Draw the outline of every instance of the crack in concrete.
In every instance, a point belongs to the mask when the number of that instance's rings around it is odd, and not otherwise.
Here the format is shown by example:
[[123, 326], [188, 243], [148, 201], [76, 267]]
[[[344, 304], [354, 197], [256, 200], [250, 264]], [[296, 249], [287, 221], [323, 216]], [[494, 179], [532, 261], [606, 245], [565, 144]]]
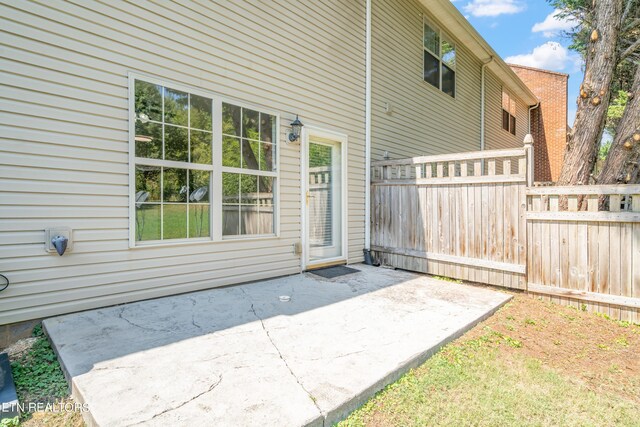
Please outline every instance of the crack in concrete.
[[267, 337], [283, 362], [291, 374], [302, 389], [309, 397], [323, 418], [323, 427], [324, 425], [324, 414], [321, 409], [317, 403], [316, 399], [311, 392], [307, 390], [300, 380], [293, 371], [272, 338], [268, 330], [265, 325], [263, 320], [257, 313], [254, 307], [254, 303], [251, 303], [251, 310], [255, 317], [260, 321], [262, 328], [265, 332]]
[[337, 359], [365, 352], [365, 350], [359, 350], [355, 351], [341, 354], [334, 356], [330, 356], [313, 358], [305, 359], [307, 361], [315, 361], [331, 359]]
[[192, 325], [199, 329], [202, 329], [201, 325], [197, 324], [195, 320], [196, 313], [195, 311], [195, 307], [197, 303], [197, 301], [195, 298], [191, 297], [189, 297], [189, 299], [192, 303], [191, 317], [191, 321]]
[[126, 322], [132, 326], [144, 330], [156, 332], [167, 332], [167, 330], [163, 329], [156, 329], [143, 326], [135, 323], [128, 319], [128, 318], [124, 317], [124, 311], [126, 310], [126, 306], [127, 305], [123, 306], [121, 311], [118, 313], [118, 317]]
[[325, 415], [319, 406], [316, 399], [310, 391], [306, 389], [306, 388], [294, 372], [283, 355], [271, 336], [268, 329], [266, 327], [264, 321], [257, 313], [255, 309], [254, 305], [249, 296], [244, 289], [240, 289], [247, 298], [248, 298], [250, 303], [251, 303], [250, 310], [258, 321], [260, 322], [261, 326], [274, 349], [275, 349], [279, 357], [283, 362], [286, 367], [292, 376], [302, 389], [308, 396], [313, 403], [322, 418], [322, 425], [324, 426], [326, 420]]
[[154, 415], [149, 419], [132, 424], [130, 425], [138, 425], [143, 424], [167, 413], [178, 409], [193, 401], [206, 394], [214, 390], [222, 381], [222, 374], [220, 374], [217, 381], [211, 384], [207, 389], [200, 393], [181, 403], [176, 406], [166, 409]]

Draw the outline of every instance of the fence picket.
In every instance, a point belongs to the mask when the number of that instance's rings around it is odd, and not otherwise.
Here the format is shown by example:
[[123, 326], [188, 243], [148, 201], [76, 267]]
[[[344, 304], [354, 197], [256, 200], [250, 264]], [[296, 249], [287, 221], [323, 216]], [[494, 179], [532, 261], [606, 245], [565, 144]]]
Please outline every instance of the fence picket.
[[[507, 287], [526, 289], [553, 301], [603, 312], [615, 318], [638, 321], [640, 305], [640, 186], [529, 187], [532, 154], [530, 144], [526, 149], [490, 151], [374, 162], [372, 169], [377, 180], [372, 181], [372, 240], [374, 253], [384, 262], [398, 267]], [[606, 201], [602, 211], [598, 202], [602, 200]]]

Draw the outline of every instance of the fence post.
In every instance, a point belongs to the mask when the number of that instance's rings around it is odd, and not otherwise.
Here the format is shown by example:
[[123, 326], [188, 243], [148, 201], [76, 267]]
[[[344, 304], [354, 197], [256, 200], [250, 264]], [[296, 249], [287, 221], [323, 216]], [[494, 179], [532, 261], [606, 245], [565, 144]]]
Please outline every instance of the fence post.
[[524, 146], [526, 155], [527, 163], [527, 187], [533, 187], [534, 179], [534, 172], [535, 168], [534, 161], [534, 153], [533, 148], [534, 140], [532, 134], [527, 134], [524, 139]]

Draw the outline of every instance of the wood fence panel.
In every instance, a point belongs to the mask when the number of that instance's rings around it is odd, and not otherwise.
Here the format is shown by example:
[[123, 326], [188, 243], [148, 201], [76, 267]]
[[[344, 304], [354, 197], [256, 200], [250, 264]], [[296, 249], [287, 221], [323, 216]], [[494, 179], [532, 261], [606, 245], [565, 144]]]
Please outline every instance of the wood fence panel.
[[[529, 234], [528, 273], [528, 290], [533, 293], [550, 297], [556, 302], [606, 314], [614, 319], [638, 322], [640, 305], [640, 217], [640, 185], [624, 186], [600, 186], [531, 188], [527, 190], [529, 199], [527, 217]], [[567, 199], [566, 210], [560, 209], [557, 199]], [[543, 242], [539, 251], [536, 246], [539, 240]], [[546, 275], [547, 264], [553, 274]], [[545, 197], [551, 198], [549, 204], [544, 204]], [[581, 205], [586, 206], [586, 211], [579, 211]], [[553, 259], [558, 253], [558, 263]]]
[[372, 251], [383, 264], [405, 269], [510, 288], [523, 289], [551, 301], [605, 314], [616, 319], [640, 322], [640, 185], [553, 187], [532, 187], [530, 175], [532, 169], [530, 146], [523, 149], [486, 151], [374, 162], [372, 173]]
[[[525, 285], [525, 259], [522, 248], [526, 236], [524, 216], [524, 201], [526, 181], [526, 162], [520, 161], [526, 154], [524, 149], [517, 149], [437, 156], [374, 162], [372, 177], [372, 249], [379, 260], [394, 267], [410, 269], [436, 275], [522, 289]], [[410, 166], [416, 171], [415, 176], [399, 177], [395, 171]], [[388, 223], [385, 218], [393, 218]]]

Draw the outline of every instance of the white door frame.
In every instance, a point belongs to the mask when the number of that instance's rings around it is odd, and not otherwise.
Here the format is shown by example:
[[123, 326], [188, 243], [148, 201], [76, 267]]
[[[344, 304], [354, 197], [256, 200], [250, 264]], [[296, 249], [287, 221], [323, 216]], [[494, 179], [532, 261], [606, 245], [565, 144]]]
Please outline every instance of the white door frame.
[[[324, 129], [318, 127], [305, 125], [302, 130], [301, 141], [301, 218], [302, 234], [301, 238], [302, 244], [302, 257], [301, 262], [303, 270], [317, 266], [333, 263], [348, 262], [347, 252], [348, 219], [348, 186], [347, 151], [348, 135]], [[341, 151], [341, 166], [342, 170], [341, 177], [342, 184], [341, 193], [341, 219], [342, 223], [341, 234], [342, 255], [337, 257], [324, 259], [320, 261], [310, 262], [309, 255], [308, 207], [306, 195], [308, 190], [308, 152], [309, 140], [312, 136], [331, 140], [340, 143]]]

